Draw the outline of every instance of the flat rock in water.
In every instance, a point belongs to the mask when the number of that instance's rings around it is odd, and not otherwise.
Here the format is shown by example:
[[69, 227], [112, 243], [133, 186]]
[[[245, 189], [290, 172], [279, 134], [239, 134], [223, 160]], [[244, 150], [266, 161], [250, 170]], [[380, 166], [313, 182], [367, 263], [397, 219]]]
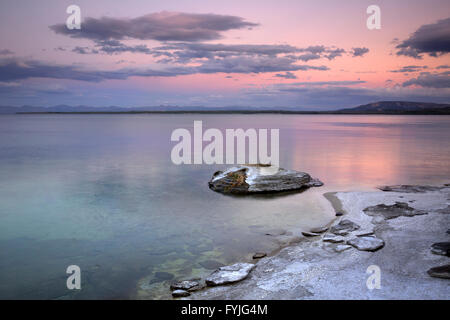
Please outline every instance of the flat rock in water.
[[339, 244], [333, 249], [337, 252], [342, 252], [351, 248], [352, 248], [352, 246], [344, 244]]
[[432, 250], [431, 248], [432, 253], [445, 256], [450, 257], [450, 242], [441, 242], [439, 243], [434, 243], [432, 246]]
[[258, 252], [253, 255], [253, 259], [260, 259], [267, 256], [267, 254], [263, 252]]
[[321, 234], [309, 232], [302, 232], [302, 235], [306, 237], [313, 237], [318, 236]]
[[345, 241], [345, 238], [342, 236], [338, 236], [330, 234], [326, 234], [322, 239], [322, 241], [326, 242], [335, 243], [341, 243]]
[[246, 278], [251, 271], [255, 268], [255, 264], [243, 263], [237, 263], [232, 265], [228, 266], [221, 267], [212, 273], [207, 277], [205, 281], [208, 286], [215, 286], [228, 284], [240, 281]]
[[381, 216], [387, 219], [391, 219], [396, 218], [402, 216], [411, 217], [417, 215], [423, 215], [428, 213], [421, 210], [417, 210], [411, 207], [407, 203], [401, 202], [397, 202], [393, 205], [379, 204], [375, 206], [368, 207], [363, 210], [366, 215], [373, 216]]
[[309, 231], [312, 233], [323, 233], [327, 231], [328, 229], [328, 227], [317, 227], [319, 228], [314, 228]]
[[450, 265], [446, 265], [442, 266], [434, 267], [428, 270], [427, 273], [432, 277], [447, 279], [450, 279]]
[[309, 174], [292, 170], [288, 170], [270, 165], [241, 165], [230, 168], [223, 172], [219, 171], [215, 173], [209, 182], [209, 186], [212, 190], [223, 193], [238, 194], [267, 193], [272, 193], [304, 189], [311, 187], [318, 187], [324, 184], [317, 179], [313, 179]]
[[188, 291], [182, 290], [175, 290], [172, 292], [172, 296], [175, 297], [185, 297], [190, 296], [190, 293]]
[[360, 227], [359, 225], [347, 219], [345, 219], [341, 221], [336, 225], [330, 228], [330, 232], [336, 235], [340, 235], [343, 236], [348, 234], [348, 233], [359, 229]]
[[201, 288], [201, 285], [199, 281], [195, 280], [181, 280], [183, 281], [176, 282], [171, 284], [170, 289], [174, 291], [175, 290], [193, 291], [197, 290]]
[[390, 186], [382, 186], [377, 188], [383, 191], [390, 192], [413, 193], [421, 193], [433, 191], [438, 191], [443, 188], [441, 187], [431, 186], [411, 185], [394, 185]]
[[370, 252], [376, 251], [382, 248], [385, 244], [383, 240], [375, 237], [357, 237], [346, 242], [350, 245], [361, 251], [372, 251]]

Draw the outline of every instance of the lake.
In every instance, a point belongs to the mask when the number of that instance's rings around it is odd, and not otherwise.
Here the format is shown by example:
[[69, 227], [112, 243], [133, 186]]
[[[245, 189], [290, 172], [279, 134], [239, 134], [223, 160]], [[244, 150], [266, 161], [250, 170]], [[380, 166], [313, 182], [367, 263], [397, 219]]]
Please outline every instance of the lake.
[[[385, 184], [441, 184], [450, 182], [450, 116], [320, 115], [210, 115], [200, 114], [43, 115], [3, 115], [0, 120], [0, 299], [154, 299], [170, 297], [167, 284], [170, 280], [205, 276], [219, 265], [248, 260], [258, 251], [272, 252], [281, 245], [279, 239], [266, 234], [284, 230], [293, 235], [299, 235], [301, 231], [328, 223], [335, 216], [331, 206], [321, 195], [329, 191], [370, 190]], [[230, 197], [209, 190], [207, 183], [215, 171], [225, 169], [227, 165], [173, 165], [170, 156], [172, 148], [176, 143], [170, 141], [171, 132], [178, 128], [192, 129], [194, 120], [202, 120], [204, 128], [232, 129], [241, 128], [278, 128], [280, 132], [280, 167], [304, 171], [324, 182], [323, 187], [277, 196]], [[68, 290], [66, 286], [66, 267], [77, 264], [81, 269], [81, 290]]]

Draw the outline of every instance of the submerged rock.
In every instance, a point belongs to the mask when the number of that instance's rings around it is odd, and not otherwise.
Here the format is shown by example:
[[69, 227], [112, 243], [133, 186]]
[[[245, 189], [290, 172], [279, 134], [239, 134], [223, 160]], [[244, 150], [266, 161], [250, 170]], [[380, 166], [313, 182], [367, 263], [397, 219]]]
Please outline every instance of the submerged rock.
[[384, 247], [385, 242], [381, 239], [374, 237], [362, 236], [364, 237], [357, 237], [346, 242], [350, 245], [361, 251], [369, 251], [373, 252], [378, 250]]
[[427, 212], [420, 210], [415, 209], [411, 207], [405, 202], [397, 202], [393, 205], [379, 204], [375, 206], [368, 207], [363, 210], [367, 215], [372, 216], [381, 216], [387, 219], [392, 219], [396, 218], [400, 216], [404, 216], [411, 217], [417, 215], [422, 215], [427, 214]]
[[166, 272], [155, 272], [154, 276], [149, 282], [149, 284], [152, 284], [162, 282], [173, 279], [174, 277], [174, 275], [170, 273]]
[[228, 284], [240, 281], [246, 278], [251, 271], [255, 268], [255, 264], [243, 263], [237, 263], [232, 265], [228, 266], [221, 267], [212, 273], [207, 277], [205, 281], [208, 286], [215, 286]]
[[179, 297], [185, 297], [190, 296], [190, 293], [188, 291], [182, 290], [175, 290], [172, 292], [172, 296], [176, 298]]
[[223, 193], [238, 194], [265, 193], [271, 193], [296, 190], [305, 189], [305, 188], [322, 186], [324, 184], [317, 179], [313, 179], [309, 174], [292, 170], [288, 170], [269, 165], [241, 165], [228, 169], [223, 172], [219, 171], [215, 173], [209, 182], [209, 186], [212, 190]]
[[381, 186], [377, 188], [383, 191], [390, 192], [413, 193], [421, 193], [433, 191], [438, 191], [443, 188], [441, 187], [434, 186], [414, 185], [394, 185], [390, 186]]
[[207, 260], [199, 262], [199, 265], [206, 269], [211, 270], [212, 270], [216, 269], [225, 265], [220, 262], [215, 260]]
[[442, 266], [434, 267], [428, 270], [427, 273], [432, 277], [434, 277], [446, 279], [450, 279], [450, 265], [446, 265]]
[[432, 253], [445, 256], [450, 257], [450, 242], [441, 242], [439, 243], [434, 243], [432, 246], [432, 250], [431, 248]]
[[313, 237], [318, 236], [321, 234], [310, 232], [302, 232], [302, 235], [306, 237]]
[[348, 234], [350, 232], [360, 229], [359, 225], [347, 219], [345, 219], [341, 221], [336, 225], [330, 228], [330, 232], [336, 235], [344, 236]]
[[258, 252], [253, 255], [253, 259], [260, 259], [267, 256], [268, 255], [264, 252]]

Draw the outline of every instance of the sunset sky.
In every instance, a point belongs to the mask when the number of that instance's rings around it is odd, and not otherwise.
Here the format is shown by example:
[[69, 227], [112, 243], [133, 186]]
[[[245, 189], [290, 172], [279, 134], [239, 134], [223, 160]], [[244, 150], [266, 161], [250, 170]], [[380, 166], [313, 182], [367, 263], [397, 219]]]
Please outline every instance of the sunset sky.
[[[0, 8], [0, 106], [51, 106], [61, 104], [73, 105], [138, 107], [166, 105], [223, 107], [230, 106], [271, 107], [293, 107], [309, 110], [325, 110], [349, 107], [381, 100], [399, 100], [450, 103], [450, 0], [419, 1], [415, 0], [378, 1], [372, 0], [322, 1], [276, 0], [255, 1], [171, 0], [86, 1], [82, 0], [60, 1], [23, 1], [1, 0]], [[69, 30], [65, 25], [67, 17], [66, 8], [73, 3], [81, 8], [81, 30]], [[368, 6], [374, 4], [381, 8], [381, 30], [369, 30], [366, 25]]]

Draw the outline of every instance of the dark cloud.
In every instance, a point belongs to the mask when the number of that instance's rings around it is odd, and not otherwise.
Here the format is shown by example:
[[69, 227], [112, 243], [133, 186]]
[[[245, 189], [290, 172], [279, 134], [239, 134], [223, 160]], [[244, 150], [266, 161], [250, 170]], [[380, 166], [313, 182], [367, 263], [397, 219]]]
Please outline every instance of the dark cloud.
[[314, 46], [310, 46], [300, 50], [304, 52], [309, 52], [313, 53], [318, 54], [325, 52], [327, 49], [322, 45], [318, 45]]
[[297, 79], [297, 76], [291, 72], [287, 72], [283, 74], [275, 74], [275, 78], [276, 77], [287, 79]]
[[146, 69], [123, 69], [112, 71], [88, 70], [72, 65], [55, 65], [38, 61], [31, 60], [27, 61], [16, 59], [6, 59], [0, 60], [0, 81], [11, 81], [32, 78], [43, 78], [64, 79], [97, 82], [114, 79], [121, 80], [136, 76], [143, 77], [171, 77], [183, 75], [198, 74], [227, 73], [240, 73], [244, 74], [253, 73], [317, 70], [321, 71], [328, 70], [326, 66], [295, 65], [295, 60], [284, 57], [262, 56], [264, 57], [229, 57], [221, 59], [208, 60], [197, 66], [181, 66], [169, 67], [162, 70]]
[[405, 66], [400, 68], [400, 69], [395, 70], [391, 70], [390, 72], [397, 73], [410, 73], [422, 71], [423, 69], [427, 69], [429, 67], [425, 66], [409, 65], [410, 66]]
[[450, 88], [450, 71], [440, 73], [422, 73], [417, 77], [404, 82], [402, 85], [405, 87], [415, 85], [427, 88]]
[[179, 50], [201, 52], [223, 53], [236, 54], [250, 54], [273, 55], [292, 53], [298, 52], [299, 50], [303, 50], [289, 45], [256, 45], [240, 44], [236, 45], [228, 44], [229, 45], [221, 44], [193, 43], [177, 43], [173, 44], [159, 47], [158, 49], [163, 50]]
[[[306, 61], [324, 58], [331, 60], [345, 53], [345, 49], [320, 46], [311, 46], [304, 48], [299, 48], [288, 45], [234, 45], [216, 44], [194, 43], [174, 43], [169, 45], [159, 46], [154, 49], [160, 56], [165, 55], [166, 57], [165, 62], [183, 63], [188, 63], [198, 59], [209, 59], [209, 60], [234, 57], [261, 57], [265, 56], [280, 57], [306, 62]], [[302, 53], [299, 55], [295, 54]]]
[[344, 49], [336, 48], [338, 49], [329, 50], [325, 56], [327, 59], [332, 60], [343, 55], [346, 51]]
[[88, 47], [84, 47], [76, 46], [76, 47], [72, 49], [72, 53], [73, 52], [80, 54], [98, 54], [98, 51], [94, 49], [92, 49]]
[[154, 48], [153, 56], [165, 56], [167, 62], [180, 63], [185, 64], [197, 59], [209, 59], [207, 60], [221, 59], [235, 57], [265, 57], [269, 56], [274, 57], [281, 54], [293, 53], [299, 50], [298, 48], [287, 45], [248, 45], [244, 44], [240, 45], [210, 44], [200, 43], [176, 43], [168, 45], [161, 46]]
[[434, 57], [450, 52], [450, 18], [447, 18], [432, 24], [423, 25], [417, 30], [407, 39], [399, 43], [396, 47], [398, 50], [396, 54], [412, 57], [418, 59], [422, 58], [423, 54], [427, 54]]
[[357, 47], [354, 48], [353, 47], [351, 53], [353, 57], [361, 57], [365, 55], [365, 54], [369, 52], [369, 49], [364, 47], [359, 48]]
[[222, 59], [211, 59], [206, 61], [197, 67], [193, 67], [196, 73], [262, 73], [271, 72], [294, 71], [318, 70], [322, 71], [329, 70], [329, 68], [325, 66], [319, 66], [299, 65], [295, 64], [296, 60], [286, 57], [258, 56], [253, 57], [245, 56], [242, 57], [238, 56], [234, 57], [226, 57]]
[[306, 62], [310, 60], [314, 60], [319, 59], [322, 57], [319, 54], [315, 53], [308, 53], [301, 55], [297, 57], [297, 59], [302, 61]]
[[437, 69], [449, 69], [450, 67], [449, 65], [441, 65], [437, 67], [435, 68]]
[[32, 78], [41, 78], [64, 79], [97, 82], [114, 79], [119, 80], [123, 80], [133, 76], [175, 76], [181, 74], [183, 74], [182, 71], [176, 72], [175, 70], [171, 71], [143, 70], [139, 71], [133, 70], [104, 71], [92, 70], [84, 70], [76, 66], [70, 65], [54, 65], [37, 61], [23, 61], [16, 59], [4, 59], [0, 61], [0, 81], [11, 81]]
[[119, 41], [115, 40], [105, 40], [101, 41], [96, 41], [96, 49], [95, 51], [99, 52], [103, 52], [107, 54], [118, 54], [126, 52], [134, 53], [153, 54], [153, 51], [145, 45], [140, 45], [130, 46], [126, 45]]
[[64, 23], [50, 26], [50, 29], [59, 34], [67, 35], [74, 38], [84, 38], [94, 40], [114, 40], [133, 39], [148, 40], [171, 41], [191, 41], [212, 40], [221, 38], [221, 33], [229, 30], [247, 28], [257, 26], [258, 24], [245, 21], [243, 18], [235, 16], [211, 14], [196, 14], [176, 12], [165, 12], [153, 13], [135, 18], [114, 18], [110, 17], [94, 18], [87, 18], [82, 21], [81, 29], [69, 30]]

